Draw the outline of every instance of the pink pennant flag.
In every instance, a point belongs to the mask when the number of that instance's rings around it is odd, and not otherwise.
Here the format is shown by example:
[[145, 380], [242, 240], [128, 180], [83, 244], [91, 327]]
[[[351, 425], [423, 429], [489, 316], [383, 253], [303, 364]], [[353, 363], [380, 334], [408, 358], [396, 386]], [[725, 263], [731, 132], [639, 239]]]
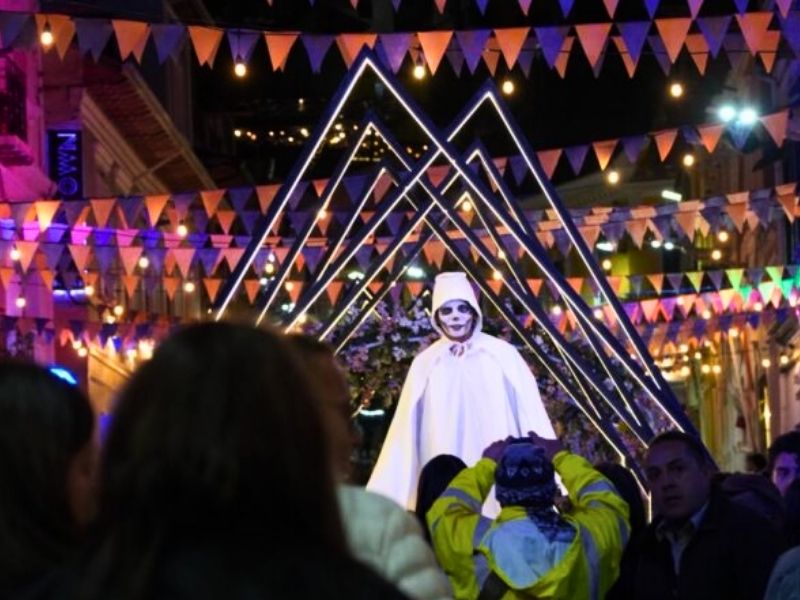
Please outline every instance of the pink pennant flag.
[[692, 23], [692, 19], [688, 18], [662, 18], [655, 20], [656, 27], [667, 51], [670, 63], [674, 64], [683, 46]]
[[611, 28], [611, 23], [599, 23], [595, 24], [575, 25], [577, 36], [580, 41], [587, 58], [592, 68], [596, 65], [607, 42], [609, 33]]
[[760, 121], [778, 147], [781, 147], [786, 139], [788, 123], [788, 109], [779, 112], [760, 117]]
[[736, 14], [735, 17], [738, 23], [747, 46], [753, 56], [762, 48], [762, 43], [774, 14], [770, 11], [763, 11], [740, 14]]
[[663, 162], [669, 154], [673, 147], [678, 131], [677, 129], [672, 129], [653, 134], [659, 154], [660, 160]]

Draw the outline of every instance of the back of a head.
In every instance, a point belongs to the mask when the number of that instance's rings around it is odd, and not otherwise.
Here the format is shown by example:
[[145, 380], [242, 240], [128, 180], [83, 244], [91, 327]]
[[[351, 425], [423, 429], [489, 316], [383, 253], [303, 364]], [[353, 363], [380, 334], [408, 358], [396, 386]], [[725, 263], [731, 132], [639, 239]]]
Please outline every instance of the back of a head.
[[786, 453], [796, 455], [798, 464], [800, 464], [800, 431], [796, 430], [792, 430], [777, 437], [770, 446], [768, 450], [769, 466], [771, 471], [779, 454]]
[[101, 537], [114, 543], [105, 545], [106, 576], [113, 576], [116, 567], [133, 570], [136, 561], [146, 553], [159, 554], [152, 544], [183, 543], [188, 539], [225, 543], [255, 543], [289, 552], [293, 546], [308, 545], [330, 552], [346, 552], [336, 502], [318, 401], [306, 380], [298, 359], [282, 335], [227, 323], [209, 323], [189, 327], [174, 335], [158, 348], [153, 358], [139, 369], [121, 394], [105, 448], [99, 527]]
[[619, 494], [629, 506], [630, 514], [631, 533], [634, 534], [646, 526], [646, 511], [642, 493], [634, 475], [630, 470], [618, 464], [607, 462], [595, 466], [596, 470], [606, 477], [614, 486]]
[[497, 465], [495, 476], [497, 500], [502, 507], [511, 506], [520, 506], [533, 509], [546, 509], [552, 507], [557, 493], [554, 466], [541, 447], [534, 444], [525, 437], [507, 445]]
[[443, 493], [457, 474], [467, 467], [466, 463], [456, 456], [450, 455], [439, 455], [430, 460], [421, 471], [419, 479], [415, 513], [422, 525], [427, 539], [430, 539], [426, 521], [426, 515], [434, 503]]
[[785, 513], [785, 528], [787, 541], [790, 546], [795, 546], [800, 545], [800, 479], [796, 479], [790, 484], [784, 497]]
[[80, 390], [38, 366], [18, 363], [0, 363], [0, 510], [0, 590], [41, 575], [64, 560], [76, 541], [78, 528], [70, 503], [67, 487], [68, 471], [75, 456], [91, 442], [94, 420], [91, 406]]

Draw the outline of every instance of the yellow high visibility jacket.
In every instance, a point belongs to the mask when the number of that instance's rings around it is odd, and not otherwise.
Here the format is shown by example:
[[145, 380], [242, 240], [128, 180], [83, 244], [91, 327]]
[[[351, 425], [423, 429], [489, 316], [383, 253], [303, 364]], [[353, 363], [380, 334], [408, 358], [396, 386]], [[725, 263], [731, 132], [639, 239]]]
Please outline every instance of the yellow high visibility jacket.
[[490, 572], [494, 572], [509, 588], [502, 600], [533, 598], [553, 598], [574, 600], [603, 598], [618, 576], [620, 559], [629, 534], [628, 506], [612, 485], [582, 457], [561, 451], [552, 460], [569, 494], [572, 510], [561, 515], [576, 530], [571, 542], [550, 544], [521, 507], [505, 507], [494, 521], [481, 515], [481, 507], [494, 483], [495, 462], [484, 457], [474, 467], [463, 470], [434, 504], [426, 516], [437, 558], [451, 581], [456, 599], [473, 600], [477, 598]]

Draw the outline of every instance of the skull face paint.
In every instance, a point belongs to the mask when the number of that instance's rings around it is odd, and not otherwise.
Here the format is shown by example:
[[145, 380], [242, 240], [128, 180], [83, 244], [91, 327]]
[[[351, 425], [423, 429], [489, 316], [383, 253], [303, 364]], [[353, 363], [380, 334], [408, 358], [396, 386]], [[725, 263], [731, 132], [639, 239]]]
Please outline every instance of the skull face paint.
[[456, 299], [444, 303], [438, 310], [436, 314], [438, 322], [444, 333], [451, 340], [457, 342], [463, 342], [467, 340], [471, 337], [475, 323], [474, 309], [465, 301]]

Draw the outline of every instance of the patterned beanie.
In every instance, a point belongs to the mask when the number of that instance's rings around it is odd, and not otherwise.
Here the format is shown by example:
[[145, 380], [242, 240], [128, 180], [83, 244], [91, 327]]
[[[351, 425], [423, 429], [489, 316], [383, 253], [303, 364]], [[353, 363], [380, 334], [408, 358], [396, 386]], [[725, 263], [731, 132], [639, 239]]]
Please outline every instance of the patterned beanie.
[[544, 450], [530, 442], [514, 442], [507, 446], [497, 466], [495, 474], [496, 498], [501, 506], [519, 506], [536, 509], [552, 507], [557, 490], [553, 464], [546, 456]]

